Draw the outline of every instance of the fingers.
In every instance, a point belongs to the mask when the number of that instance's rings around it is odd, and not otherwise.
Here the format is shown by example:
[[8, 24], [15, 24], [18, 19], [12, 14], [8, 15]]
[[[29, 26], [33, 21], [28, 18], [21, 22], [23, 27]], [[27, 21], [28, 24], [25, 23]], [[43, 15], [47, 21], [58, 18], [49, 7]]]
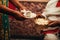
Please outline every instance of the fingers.
[[51, 23], [47, 25], [50, 26], [54, 26], [52, 27], [59, 26], [60, 26], [60, 22], [56, 21], [53, 21], [55, 22], [51, 22]]
[[14, 15], [13, 17], [18, 20], [25, 20], [26, 19], [22, 13], [18, 11], [16, 11], [15, 10]]
[[20, 3], [21, 4], [20, 9], [21, 10], [25, 9], [26, 11], [27, 9], [24, 5]]
[[18, 20], [22, 21], [26, 19], [25, 17], [21, 15], [19, 15], [15, 16], [15, 19]]
[[45, 18], [43, 15], [39, 14], [38, 13], [36, 17], [39, 18], [40, 17], [41, 18]]

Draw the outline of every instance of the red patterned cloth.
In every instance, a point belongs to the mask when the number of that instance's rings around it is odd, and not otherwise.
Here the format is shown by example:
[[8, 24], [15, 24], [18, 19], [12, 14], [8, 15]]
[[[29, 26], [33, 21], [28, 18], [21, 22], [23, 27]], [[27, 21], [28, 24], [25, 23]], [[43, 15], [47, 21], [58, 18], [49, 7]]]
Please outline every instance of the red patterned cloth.
[[9, 8], [15, 10], [16, 8], [13, 4], [9, 2]]
[[[53, 33], [60, 32], [59, 29], [54, 29], [56, 30], [48, 30], [43, 32], [44, 34], [48, 34]], [[56, 7], [60, 7], [60, 0], [59, 0], [56, 5]]]
[[60, 7], [60, 0], [59, 0], [56, 6], [59, 7]]
[[58, 28], [53, 30], [49, 30], [42, 32], [45, 34], [51, 34], [52, 33], [53, 34], [59, 32], [59, 29]]
[[[9, 2], [9, 8], [15, 10], [16, 10], [16, 8], [13, 4]], [[14, 18], [15, 17], [9, 16], [10, 18]]]

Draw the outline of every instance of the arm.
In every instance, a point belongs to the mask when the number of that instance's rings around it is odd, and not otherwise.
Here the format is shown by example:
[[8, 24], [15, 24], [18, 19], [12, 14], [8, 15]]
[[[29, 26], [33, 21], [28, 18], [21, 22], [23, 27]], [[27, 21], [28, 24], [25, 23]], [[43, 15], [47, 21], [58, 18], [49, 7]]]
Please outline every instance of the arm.
[[60, 21], [52, 21], [52, 22], [47, 25], [51, 27], [60, 26]]
[[20, 11], [13, 10], [3, 5], [0, 5], [0, 12], [6, 14], [11, 15], [15, 17], [17, 19], [22, 18], [20, 17], [24, 18], [25, 17], [21, 14], [23, 13], [18, 12]]
[[60, 28], [56, 27], [53, 28], [49, 27], [48, 27], [47, 29], [43, 29], [43, 31], [53, 30], [58, 29]]
[[13, 4], [19, 9], [21, 8], [22, 9], [26, 9], [26, 7], [22, 5], [19, 1], [20, 0], [8, 0]]
[[17, 11], [11, 9], [3, 5], [0, 5], [0, 12], [2, 13], [6, 13], [6, 15], [8, 11], [8, 16], [9, 14], [12, 15], [16, 14]]

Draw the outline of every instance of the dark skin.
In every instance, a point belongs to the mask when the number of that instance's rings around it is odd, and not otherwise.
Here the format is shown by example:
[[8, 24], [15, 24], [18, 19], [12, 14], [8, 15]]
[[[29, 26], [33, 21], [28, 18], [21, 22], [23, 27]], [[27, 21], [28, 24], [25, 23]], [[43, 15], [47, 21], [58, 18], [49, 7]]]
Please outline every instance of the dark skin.
[[[29, 10], [17, 0], [9, 0], [9, 2], [10, 2], [16, 7], [17, 7], [19, 11], [16, 11], [17, 10], [13, 10], [1, 4], [0, 5], [0, 12], [6, 14], [11, 15], [18, 20], [26, 19], [24, 15], [20, 12], [18, 12], [21, 10], [26, 9], [24, 10]], [[39, 16], [41, 16], [41, 14], [37, 14], [37, 18]]]
[[[15, 10], [13, 10], [1, 4], [0, 5], [0, 12], [8, 15], [11, 15], [18, 20], [25, 19], [24, 15], [20, 12]], [[13, 5], [14, 3], [15, 8], [16, 6], [19, 10], [22, 9], [23, 10], [24, 9], [28, 9], [20, 3], [19, 2], [18, 0], [9, 0]]]
[[60, 21], [51, 21], [51, 23], [47, 25], [52, 27], [56, 26], [60, 26]]

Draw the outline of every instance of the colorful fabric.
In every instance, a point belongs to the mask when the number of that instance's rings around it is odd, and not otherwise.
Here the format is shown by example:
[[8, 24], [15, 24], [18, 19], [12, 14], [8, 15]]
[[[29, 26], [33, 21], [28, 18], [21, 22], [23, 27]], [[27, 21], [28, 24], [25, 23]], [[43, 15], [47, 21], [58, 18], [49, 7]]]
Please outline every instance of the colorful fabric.
[[60, 0], [59, 0], [56, 6], [59, 7], [60, 7]]

